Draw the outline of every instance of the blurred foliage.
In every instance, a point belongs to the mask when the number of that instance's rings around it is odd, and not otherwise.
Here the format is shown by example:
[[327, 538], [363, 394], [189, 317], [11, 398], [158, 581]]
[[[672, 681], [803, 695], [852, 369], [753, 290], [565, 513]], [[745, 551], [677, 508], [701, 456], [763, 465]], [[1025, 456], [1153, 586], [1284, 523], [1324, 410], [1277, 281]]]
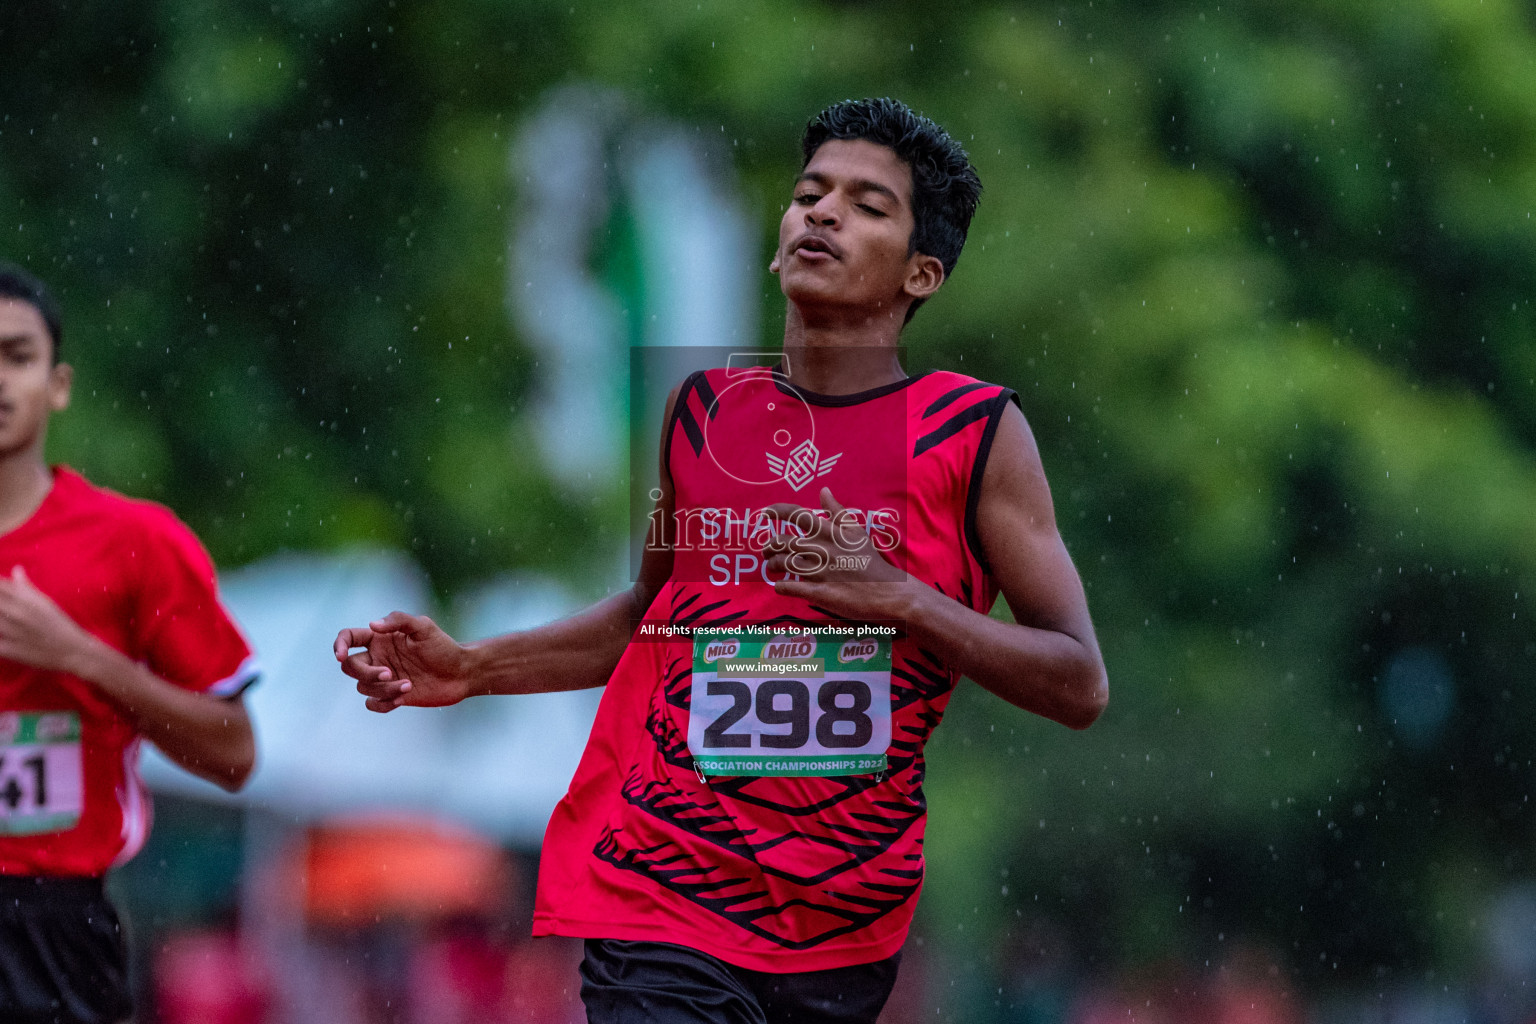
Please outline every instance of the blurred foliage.
[[[898, 94], [969, 145], [987, 189], [958, 273], [907, 332], [914, 364], [950, 366], [1018, 388], [1043, 451], [1064, 533], [1085, 578], [1112, 676], [1111, 710], [1087, 734], [1068, 733], [966, 688], [932, 747], [928, 933], [976, 956], [996, 955], [1032, 920], [1054, 920], [1086, 964], [1217, 963], [1238, 936], [1268, 947], [1306, 984], [1478, 971], [1485, 903], [1504, 883], [1536, 873], [1529, 788], [1536, 718], [1528, 603], [1536, 584], [1536, 219], [1536, 31], [1529, 6], [1507, 0], [987, 3], [969, 5], [743, 0], [613, 6], [548, 1], [55, 0], [0, 9], [0, 256], [30, 265], [63, 293], [76, 406], [55, 421], [51, 453], [103, 482], [175, 505], [228, 565], [286, 548], [390, 543], [414, 551], [446, 594], [498, 571], [533, 568], [606, 581], [621, 500], [563, 491], [538, 464], [518, 415], [537, 379], [533, 358], [504, 308], [508, 223], [517, 195], [507, 151], [520, 119], [560, 83], [596, 82], [729, 143], [745, 198], [768, 231], [783, 208], [805, 117], [844, 95]], [[1416, 731], [1394, 718], [1441, 697], [1450, 710]]]

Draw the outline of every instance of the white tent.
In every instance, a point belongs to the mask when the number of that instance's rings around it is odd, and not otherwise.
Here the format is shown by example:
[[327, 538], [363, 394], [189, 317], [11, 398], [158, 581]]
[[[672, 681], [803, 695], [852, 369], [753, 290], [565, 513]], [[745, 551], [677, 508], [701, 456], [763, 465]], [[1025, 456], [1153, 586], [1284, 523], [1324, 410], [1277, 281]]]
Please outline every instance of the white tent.
[[[147, 744], [141, 770], [154, 790], [253, 806], [298, 822], [358, 811], [410, 810], [458, 819], [506, 842], [537, 846], [552, 808], [567, 787], [583, 748], [601, 691], [510, 697], [479, 697], [445, 709], [399, 709], [383, 716], [369, 711], [332, 656], [332, 642], [341, 627], [362, 625], [397, 608], [418, 613], [430, 607], [424, 575], [402, 554], [360, 551], [342, 555], [294, 554], [280, 556], [224, 575], [223, 596], [257, 650], [264, 677], [246, 696], [258, 736], [258, 767], [248, 786], [234, 797], [182, 771]], [[469, 634], [480, 636], [541, 623], [572, 611], [577, 603], [555, 585], [506, 581], [469, 601], [462, 619]]]

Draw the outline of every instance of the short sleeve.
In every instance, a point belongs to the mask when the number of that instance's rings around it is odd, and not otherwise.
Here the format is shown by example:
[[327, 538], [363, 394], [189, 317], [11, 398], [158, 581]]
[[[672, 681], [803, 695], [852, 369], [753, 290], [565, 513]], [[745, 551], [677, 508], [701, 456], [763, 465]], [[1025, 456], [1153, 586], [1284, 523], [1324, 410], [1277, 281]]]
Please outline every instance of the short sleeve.
[[192, 531], [167, 510], [153, 506], [145, 508], [125, 552], [136, 564], [132, 617], [133, 654], [160, 677], [183, 688], [219, 697], [234, 697], [254, 682], [259, 674], [250, 645], [218, 597], [216, 577], [212, 561]]

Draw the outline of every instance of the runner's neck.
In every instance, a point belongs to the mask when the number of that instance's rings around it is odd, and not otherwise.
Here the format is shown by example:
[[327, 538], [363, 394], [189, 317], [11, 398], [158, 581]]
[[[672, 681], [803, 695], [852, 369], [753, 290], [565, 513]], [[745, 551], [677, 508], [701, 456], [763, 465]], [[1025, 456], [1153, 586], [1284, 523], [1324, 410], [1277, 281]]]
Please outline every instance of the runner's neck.
[[867, 347], [855, 345], [793, 345], [786, 339], [785, 354], [788, 361], [790, 382], [801, 390], [821, 395], [836, 396], [857, 394], [901, 381], [907, 376], [901, 365], [894, 345]]
[[0, 459], [0, 536], [7, 534], [26, 523], [40, 506], [53, 487], [54, 475], [42, 460], [31, 458], [12, 459]]
[[898, 360], [898, 346], [903, 325], [905, 306], [876, 309], [830, 306], [805, 309], [793, 302], [787, 304], [783, 348], [790, 361], [790, 381], [801, 389], [829, 396], [855, 394], [899, 381], [907, 377]]

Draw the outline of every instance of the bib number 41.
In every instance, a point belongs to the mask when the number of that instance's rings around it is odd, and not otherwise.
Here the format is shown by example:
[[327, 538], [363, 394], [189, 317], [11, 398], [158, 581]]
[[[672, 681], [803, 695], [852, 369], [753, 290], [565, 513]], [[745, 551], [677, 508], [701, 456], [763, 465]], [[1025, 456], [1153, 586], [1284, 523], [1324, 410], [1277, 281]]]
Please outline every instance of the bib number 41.
[[0, 713], [0, 835], [14, 836], [58, 832], [77, 825], [84, 803], [79, 718], [72, 712]]

